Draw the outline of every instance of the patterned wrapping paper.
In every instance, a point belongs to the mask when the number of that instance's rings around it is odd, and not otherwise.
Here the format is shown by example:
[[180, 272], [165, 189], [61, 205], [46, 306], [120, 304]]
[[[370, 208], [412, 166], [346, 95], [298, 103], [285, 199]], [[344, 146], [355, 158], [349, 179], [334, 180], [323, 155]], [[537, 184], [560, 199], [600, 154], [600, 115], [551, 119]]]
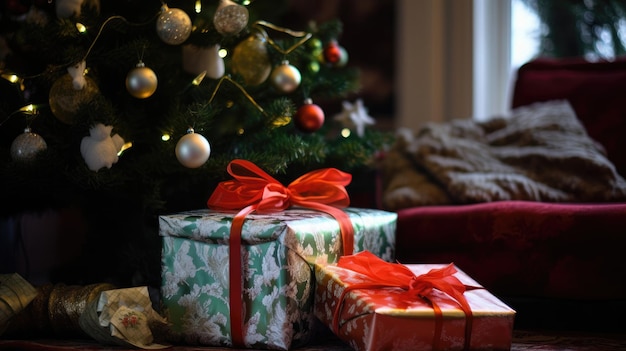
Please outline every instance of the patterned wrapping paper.
[[[379, 289], [356, 289], [348, 292], [345, 296], [339, 317], [339, 328], [336, 335], [358, 351], [389, 350], [399, 351], [406, 350], [464, 350], [466, 317], [458, 303], [442, 292], [435, 290], [428, 297], [441, 308], [443, 316], [441, 338], [435, 341], [435, 311], [422, 299], [411, 295], [399, 288], [383, 288]], [[473, 314], [470, 343], [470, 350], [511, 350], [512, 336], [515, 311], [501, 301], [463, 272], [457, 268], [455, 276], [464, 284], [479, 289], [468, 289], [464, 295], [470, 305]], [[331, 328], [336, 307], [345, 288], [350, 285], [362, 283], [366, 281], [359, 273], [332, 265], [317, 265], [316, 270], [317, 289], [316, 287], [314, 314], [325, 324]], [[446, 266], [441, 264], [405, 265], [416, 275], [424, 274], [432, 269]]]
[[[312, 266], [314, 262], [335, 263], [342, 253], [339, 225], [335, 219], [322, 212], [300, 208], [293, 208], [282, 212], [270, 214], [249, 213], [243, 225], [242, 244], [244, 248], [244, 319], [245, 343], [247, 347], [281, 349], [286, 350], [307, 342], [312, 333], [314, 278]], [[174, 335], [186, 343], [216, 346], [231, 346], [229, 294], [229, 250], [228, 241], [232, 220], [236, 212], [220, 212], [204, 209], [161, 216], [159, 225], [163, 243], [162, 260], [162, 283], [161, 292], [166, 315]], [[394, 260], [396, 213], [370, 209], [345, 208], [345, 212], [350, 216], [355, 231], [354, 252], [369, 250], [388, 262]]]

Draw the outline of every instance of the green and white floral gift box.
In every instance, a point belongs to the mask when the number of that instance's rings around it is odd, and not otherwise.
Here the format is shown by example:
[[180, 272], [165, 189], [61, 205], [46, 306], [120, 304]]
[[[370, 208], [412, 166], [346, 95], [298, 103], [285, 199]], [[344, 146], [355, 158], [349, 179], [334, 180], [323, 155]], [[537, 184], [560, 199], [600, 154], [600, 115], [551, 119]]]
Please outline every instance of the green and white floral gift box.
[[[270, 214], [248, 214], [242, 229], [243, 263], [243, 326], [245, 346], [253, 348], [289, 349], [307, 342], [312, 333], [313, 305], [315, 285], [313, 262], [336, 263], [341, 254], [341, 236], [338, 222], [327, 213], [301, 208], [293, 208], [281, 212]], [[203, 209], [161, 216], [158, 221], [162, 240], [162, 281], [161, 292], [164, 310], [177, 341], [212, 346], [232, 346], [229, 299], [229, 233], [235, 212], [218, 212], [207, 209]], [[354, 252], [367, 250], [387, 261], [394, 260], [396, 213], [372, 209], [345, 208], [354, 228]]]

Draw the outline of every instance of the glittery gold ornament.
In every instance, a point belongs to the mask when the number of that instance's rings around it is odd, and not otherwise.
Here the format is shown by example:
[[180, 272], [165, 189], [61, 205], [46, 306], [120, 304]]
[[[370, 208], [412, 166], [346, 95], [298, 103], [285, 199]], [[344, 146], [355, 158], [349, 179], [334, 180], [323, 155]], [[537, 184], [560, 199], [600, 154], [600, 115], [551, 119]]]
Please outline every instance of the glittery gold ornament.
[[266, 45], [266, 39], [260, 33], [256, 33], [241, 42], [234, 48], [231, 62], [232, 66], [233, 72], [242, 76], [247, 85], [255, 86], [263, 83], [270, 75], [272, 68]]
[[161, 13], [156, 22], [156, 28], [157, 34], [162, 41], [171, 45], [177, 45], [181, 44], [187, 40], [191, 33], [192, 25], [191, 20], [187, 13], [180, 9], [167, 7], [167, 5], [163, 5], [161, 8]]
[[210, 155], [211, 149], [209, 142], [207, 141], [205, 137], [199, 134], [195, 133], [193, 129], [189, 128], [186, 135], [183, 136], [177, 143], [175, 152], [178, 160], [182, 165], [188, 168], [197, 168], [203, 165], [208, 159]]
[[273, 85], [279, 92], [287, 94], [292, 92], [296, 90], [299, 86], [301, 82], [301, 75], [299, 70], [295, 67], [289, 64], [289, 62], [285, 60], [279, 65], [274, 68], [270, 76], [270, 80]]
[[157, 76], [152, 69], [145, 67], [144, 63], [140, 61], [136, 66], [136, 67], [129, 72], [126, 78], [126, 87], [128, 92], [134, 97], [142, 99], [147, 98], [153, 95], [157, 88], [158, 82]]
[[247, 8], [244, 6], [237, 4], [230, 0], [222, 0], [214, 15], [213, 22], [216, 29], [219, 33], [225, 36], [230, 36], [235, 35], [242, 31], [247, 26], [249, 18], [249, 14]]
[[34, 160], [37, 154], [47, 148], [47, 144], [41, 136], [35, 133], [31, 132], [31, 129], [27, 127], [24, 132], [14, 139], [10, 150], [11, 156], [14, 161], [24, 161], [26, 162]]
[[75, 115], [81, 105], [89, 102], [99, 93], [99, 89], [94, 81], [88, 76], [84, 76], [84, 86], [78, 90], [70, 74], [66, 74], [54, 82], [49, 92], [49, 104], [53, 114], [57, 118], [62, 122], [66, 124], [73, 124]]

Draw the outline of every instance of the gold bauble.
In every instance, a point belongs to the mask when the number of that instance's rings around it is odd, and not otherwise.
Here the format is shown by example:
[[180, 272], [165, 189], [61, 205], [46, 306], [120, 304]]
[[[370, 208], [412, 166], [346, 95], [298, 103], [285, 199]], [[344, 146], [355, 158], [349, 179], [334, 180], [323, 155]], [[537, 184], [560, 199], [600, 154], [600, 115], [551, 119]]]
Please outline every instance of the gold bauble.
[[272, 70], [272, 67], [268, 53], [265, 39], [261, 34], [256, 34], [250, 36], [241, 42], [234, 48], [231, 62], [232, 66], [233, 72], [242, 76], [246, 84], [252, 86], [260, 85], [268, 78]]
[[145, 66], [144, 62], [139, 62], [136, 67], [129, 72], [126, 79], [126, 87], [129, 93], [134, 97], [142, 99], [150, 97], [157, 89], [158, 82], [157, 77], [153, 70]]
[[49, 92], [49, 103], [51, 110], [55, 117], [65, 124], [73, 124], [75, 115], [81, 105], [88, 103], [99, 93], [99, 89], [94, 81], [89, 76], [84, 76], [85, 80], [85, 86], [81, 89], [75, 89], [72, 76], [70, 74], [66, 74], [54, 82]]
[[280, 65], [276, 66], [271, 73], [270, 80], [273, 86], [280, 92], [285, 94], [289, 94], [297, 89], [301, 82], [301, 75], [299, 70], [295, 66], [290, 65], [288, 61], [283, 61]]
[[175, 8], [168, 8], [165, 4], [161, 8], [161, 13], [156, 22], [156, 28], [157, 34], [162, 41], [171, 45], [177, 45], [181, 44], [187, 40], [191, 34], [192, 24], [190, 18], [185, 11]]

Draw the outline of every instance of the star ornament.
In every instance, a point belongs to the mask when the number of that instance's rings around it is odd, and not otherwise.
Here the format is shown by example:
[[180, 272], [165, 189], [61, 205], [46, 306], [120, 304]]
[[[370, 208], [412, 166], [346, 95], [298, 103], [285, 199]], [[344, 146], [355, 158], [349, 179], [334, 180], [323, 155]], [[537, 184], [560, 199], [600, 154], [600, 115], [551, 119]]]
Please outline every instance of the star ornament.
[[359, 137], [363, 136], [367, 125], [373, 125], [376, 121], [370, 116], [369, 116], [367, 108], [363, 104], [362, 99], [357, 99], [354, 104], [344, 100], [342, 104], [343, 109], [342, 112], [335, 115], [334, 119], [342, 123], [343, 126], [351, 129], [355, 128]]

